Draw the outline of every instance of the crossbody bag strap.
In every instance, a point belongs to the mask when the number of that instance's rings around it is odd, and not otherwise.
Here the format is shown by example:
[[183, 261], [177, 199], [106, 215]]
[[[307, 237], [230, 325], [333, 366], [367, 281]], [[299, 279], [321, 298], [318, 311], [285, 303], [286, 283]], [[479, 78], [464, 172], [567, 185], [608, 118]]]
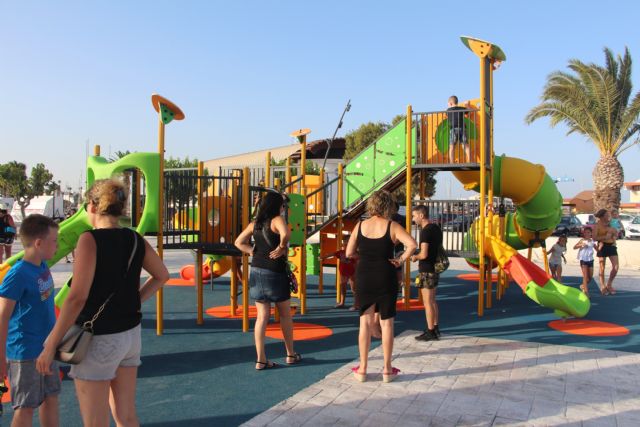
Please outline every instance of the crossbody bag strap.
[[[98, 318], [108, 303], [112, 298], [120, 289], [122, 286], [116, 290], [112, 293], [106, 300], [98, 309], [96, 313], [90, 321], [86, 321], [82, 326], [86, 329], [93, 329], [93, 324]], [[138, 241], [138, 237], [135, 231], [131, 230], [134, 236], [134, 243], [132, 251], [128, 261], [127, 268], [123, 277], [125, 280], [129, 271], [134, 257], [137, 250]]]

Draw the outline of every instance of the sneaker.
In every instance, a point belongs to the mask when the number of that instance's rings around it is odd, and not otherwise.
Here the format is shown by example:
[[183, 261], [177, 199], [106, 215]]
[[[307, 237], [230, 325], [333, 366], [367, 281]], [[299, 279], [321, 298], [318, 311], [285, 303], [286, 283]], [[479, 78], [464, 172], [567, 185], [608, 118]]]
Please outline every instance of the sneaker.
[[434, 330], [435, 334], [439, 340], [440, 336], [441, 338], [441, 334], [439, 328], [439, 326], [438, 325], [434, 325]]
[[414, 338], [418, 341], [427, 341], [438, 340], [438, 336], [436, 335], [434, 331], [429, 330], [425, 330], [422, 334], [415, 337]]

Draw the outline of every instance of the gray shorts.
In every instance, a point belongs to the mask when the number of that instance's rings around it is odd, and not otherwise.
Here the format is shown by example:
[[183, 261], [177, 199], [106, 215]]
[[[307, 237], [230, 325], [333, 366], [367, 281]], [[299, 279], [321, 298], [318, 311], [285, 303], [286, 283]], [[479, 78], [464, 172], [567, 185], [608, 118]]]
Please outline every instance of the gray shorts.
[[69, 376], [75, 379], [93, 381], [110, 381], [116, 377], [116, 372], [119, 367], [136, 367], [141, 365], [141, 326], [139, 325], [129, 330], [113, 334], [99, 335], [94, 335], [92, 339], [86, 356], [79, 364], [71, 366]]
[[51, 367], [52, 375], [41, 375], [36, 369], [36, 359], [30, 360], [8, 360], [8, 375], [10, 387], [10, 392], [13, 409], [26, 408], [38, 408], [44, 401], [47, 397], [59, 394], [61, 390], [61, 383], [58, 364], [55, 360]]

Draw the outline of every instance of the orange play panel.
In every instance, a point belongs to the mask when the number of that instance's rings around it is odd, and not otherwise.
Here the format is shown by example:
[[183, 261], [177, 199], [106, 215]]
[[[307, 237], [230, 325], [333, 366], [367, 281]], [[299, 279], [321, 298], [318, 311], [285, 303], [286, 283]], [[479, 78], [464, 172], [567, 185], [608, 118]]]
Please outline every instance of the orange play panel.
[[166, 283], [166, 285], [173, 286], [195, 286], [195, 282], [192, 280], [186, 280], [179, 278], [171, 278], [173, 279], [169, 279]]
[[[306, 323], [298, 323], [294, 322], [293, 327], [293, 335], [294, 341], [311, 340], [317, 340], [326, 338], [332, 335], [332, 329], [321, 325]], [[274, 324], [268, 324], [266, 331], [266, 336], [276, 339], [282, 340], [283, 338], [279, 322]]]
[[422, 302], [419, 301], [421, 300], [415, 299], [410, 299], [409, 309], [405, 309], [404, 300], [400, 299], [396, 302], [396, 309], [399, 311], [409, 311], [424, 310], [424, 306]]
[[[469, 281], [479, 281], [480, 277], [481, 276], [477, 273], [468, 273], [464, 274], [460, 274], [456, 276], [459, 279]], [[492, 274], [492, 282], [496, 282], [498, 281], [498, 277], [496, 274]]]
[[570, 334], [586, 336], [594, 336], [598, 337], [605, 336], [622, 336], [627, 335], [631, 332], [625, 327], [612, 323], [600, 321], [577, 319], [571, 319], [569, 320], [557, 320], [549, 322], [548, 326], [556, 330]]
[[[234, 315], [230, 313], [231, 308], [227, 305], [228, 306], [218, 306], [209, 308], [205, 310], [205, 313], [210, 316], [218, 318], [242, 319], [242, 306], [240, 305], [238, 306]], [[249, 305], [249, 318], [256, 318], [257, 314], [257, 310], [255, 305]], [[291, 309], [291, 313], [293, 316], [296, 312], [297, 308], [292, 306]], [[271, 307], [271, 315], [274, 315], [275, 309]]]

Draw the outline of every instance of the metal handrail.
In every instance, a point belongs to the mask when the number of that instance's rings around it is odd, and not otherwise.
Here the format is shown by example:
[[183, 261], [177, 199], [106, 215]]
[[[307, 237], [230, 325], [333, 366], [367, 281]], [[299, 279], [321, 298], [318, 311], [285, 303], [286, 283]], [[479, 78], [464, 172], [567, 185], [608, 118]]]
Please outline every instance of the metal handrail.
[[282, 188], [283, 192], [284, 191], [290, 188], [295, 184], [302, 181], [303, 177], [304, 176], [301, 176], [293, 180], [289, 183], [284, 185]]

